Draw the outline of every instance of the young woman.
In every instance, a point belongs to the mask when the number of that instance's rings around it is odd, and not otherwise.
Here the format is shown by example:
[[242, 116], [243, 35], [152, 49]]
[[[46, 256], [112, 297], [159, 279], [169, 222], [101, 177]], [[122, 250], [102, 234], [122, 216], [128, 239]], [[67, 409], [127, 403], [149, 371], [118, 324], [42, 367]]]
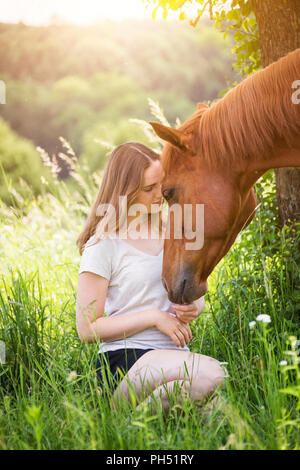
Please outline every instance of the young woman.
[[[83, 342], [100, 342], [99, 356], [97, 362], [97, 373], [104, 384], [104, 363], [108, 364], [115, 380], [111, 385], [113, 392], [113, 401], [115, 406], [121, 398], [129, 399], [129, 388], [133, 387], [139, 402], [145, 400], [150, 404], [153, 399], [158, 399], [165, 410], [169, 407], [168, 395], [171, 390], [186, 394], [196, 401], [205, 401], [223, 381], [224, 375], [223, 369], [217, 360], [202, 354], [190, 352], [188, 344], [192, 336], [189, 324], [204, 308], [204, 297], [188, 305], [171, 305], [161, 281], [165, 224], [161, 186], [164, 174], [159, 155], [144, 145], [136, 142], [128, 142], [116, 147], [109, 159], [97, 197], [83, 230], [77, 240], [77, 245], [82, 256], [80, 266], [76, 310], [76, 320], [78, 335]], [[131, 210], [138, 207], [139, 212]]]

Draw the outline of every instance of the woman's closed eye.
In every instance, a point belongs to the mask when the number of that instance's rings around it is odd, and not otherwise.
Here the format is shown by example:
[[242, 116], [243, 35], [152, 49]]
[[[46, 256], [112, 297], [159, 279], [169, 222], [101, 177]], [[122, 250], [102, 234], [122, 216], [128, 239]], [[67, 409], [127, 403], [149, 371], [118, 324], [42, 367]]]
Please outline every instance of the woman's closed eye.
[[161, 182], [159, 185], [157, 182], [157, 184], [150, 187], [147, 187], [143, 188], [143, 191], [148, 192], [152, 191], [155, 187], [157, 185], [161, 187]]

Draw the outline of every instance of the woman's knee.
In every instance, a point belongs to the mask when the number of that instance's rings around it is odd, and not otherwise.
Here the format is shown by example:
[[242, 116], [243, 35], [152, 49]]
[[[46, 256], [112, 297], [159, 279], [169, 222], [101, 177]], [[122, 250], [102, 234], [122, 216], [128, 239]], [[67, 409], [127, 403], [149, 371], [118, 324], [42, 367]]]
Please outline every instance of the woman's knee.
[[220, 386], [224, 384], [225, 373], [219, 361], [211, 357], [206, 356], [202, 358], [202, 364], [193, 378], [193, 382], [192, 387], [196, 395], [203, 396], [211, 394], [215, 391], [216, 387]]
[[220, 385], [224, 383], [225, 373], [223, 368], [218, 360], [214, 359], [213, 365], [211, 370], [211, 374], [214, 381], [215, 381], [216, 385]]
[[225, 373], [224, 370], [219, 361], [213, 358], [210, 358], [209, 364], [207, 368], [207, 373], [210, 380], [214, 388], [216, 387], [224, 384]]

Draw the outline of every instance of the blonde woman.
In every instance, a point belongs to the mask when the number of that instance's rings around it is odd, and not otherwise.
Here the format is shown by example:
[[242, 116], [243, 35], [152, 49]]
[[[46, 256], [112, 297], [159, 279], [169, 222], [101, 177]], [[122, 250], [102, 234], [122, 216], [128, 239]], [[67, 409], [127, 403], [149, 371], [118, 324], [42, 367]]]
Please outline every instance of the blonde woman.
[[[171, 305], [161, 280], [165, 223], [161, 187], [164, 174], [159, 155], [145, 145], [134, 142], [127, 142], [115, 148], [109, 159], [97, 197], [83, 230], [77, 240], [77, 245], [82, 256], [80, 265], [76, 309], [76, 322], [79, 338], [84, 342], [99, 342], [99, 351], [96, 370], [103, 387], [106, 365], [115, 379], [111, 385], [115, 407], [121, 398], [127, 400], [130, 386], [136, 394], [138, 403], [158, 401], [164, 411], [169, 409], [168, 393], [179, 391], [178, 402], [183, 394], [188, 394], [192, 400], [204, 402], [223, 381], [224, 371], [217, 360], [202, 354], [190, 352], [188, 344], [192, 336], [189, 323], [201, 313], [204, 307], [204, 297], [188, 305]], [[140, 211], [133, 211], [137, 206]]]

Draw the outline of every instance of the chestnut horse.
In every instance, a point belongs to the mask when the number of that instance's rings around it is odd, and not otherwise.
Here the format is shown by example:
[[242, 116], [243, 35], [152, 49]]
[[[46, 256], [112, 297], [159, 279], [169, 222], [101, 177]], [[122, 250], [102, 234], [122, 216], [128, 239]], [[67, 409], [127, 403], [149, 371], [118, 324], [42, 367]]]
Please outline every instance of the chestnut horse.
[[196, 112], [176, 130], [156, 122], [150, 122], [157, 135], [166, 142], [161, 157], [161, 162], [166, 174], [162, 182], [162, 193], [169, 205], [169, 223], [171, 206], [176, 203], [180, 205], [183, 213], [183, 204], [192, 204], [192, 227], [195, 232], [195, 204], [204, 204], [204, 243], [201, 249], [193, 250], [184, 248], [187, 241], [183, 233], [181, 238], [174, 237], [174, 227], [170, 224], [170, 238], [165, 238], [162, 279], [170, 301], [179, 304], [190, 303], [207, 293], [207, 279], [215, 267], [228, 251], [241, 230], [247, 226], [254, 217], [257, 202], [253, 185], [268, 169], [275, 168], [300, 166], [300, 90], [296, 88], [300, 83], [300, 49], [297, 49], [276, 62], [248, 77], [209, 108], [205, 103], [199, 103]]

